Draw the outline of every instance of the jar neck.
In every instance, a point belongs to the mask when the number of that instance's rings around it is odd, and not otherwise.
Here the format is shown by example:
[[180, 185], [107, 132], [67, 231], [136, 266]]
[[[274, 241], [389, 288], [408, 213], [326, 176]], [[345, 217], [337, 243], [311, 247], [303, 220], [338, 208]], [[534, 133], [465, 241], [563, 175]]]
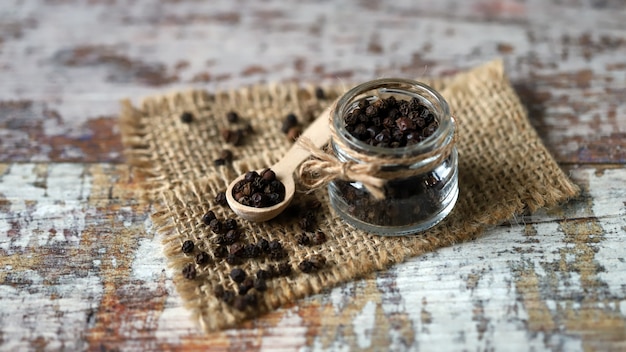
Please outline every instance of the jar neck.
[[[386, 78], [371, 81], [358, 85], [344, 94], [338, 101], [332, 117], [333, 139], [332, 147], [337, 156], [344, 161], [362, 162], [352, 157], [350, 151], [337, 146], [334, 139], [339, 139], [341, 145], [359, 154], [374, 155], [384, 158], [397, 159], [428, 154], [438, 150], [450, 150], [446, 146], [454, 141], [455, 124], [450, 114], [448, 104], [440, 94], [430, 87], [420, 82], [397, 78]], [[432, 112], [438, 123], [438, 127], [434, 133], [419, 143], [403, 147], [392, 148], [373, 146], [358, 139], [348, 132], [345, 125], [345, 116], [355, 109], [360, 100], [365, 99], [372, 101], [389, 97], [393, 96], [397, 99], [406, 100], [416, 98]], [[439, 154], [419, 162], [427, 164], [438, 158]]]

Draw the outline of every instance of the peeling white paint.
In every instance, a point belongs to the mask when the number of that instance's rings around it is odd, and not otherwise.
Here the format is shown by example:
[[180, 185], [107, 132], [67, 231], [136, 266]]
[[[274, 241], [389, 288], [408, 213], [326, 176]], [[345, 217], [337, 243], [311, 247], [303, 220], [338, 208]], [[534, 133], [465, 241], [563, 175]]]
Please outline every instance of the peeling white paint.
[[358, 346], [361, 348], [366, 348], [370, 347], [372, 343], [372, 339], [373, 329], [375, 329], [376, 315], [376, 303], [372, 301], [368, 301], [363, 307], [361, 311], [354, 318], [352, 322], [353, 328], [357, 341]]
[[281, 320], [273, 327], [268, 330], [264, 335], [261, 342], [260, 351], [293, 351], [306, 344], [306, 337], [307, 327], [302, 325], [303, 320], [297, 313], [292, 310], [288, 310], [283, 316]]
[[29, 342], [38, 338], [42, 338], [47, 350], [82, 350], [87, 347], [84, 339], [78, 338], [85, 329], [88, 314], [92, 309], [96, 309], [103, 292], [101, 279], [93, 274], [86, 277], [78, 277], [71, 275], [61, 276], [57, 284], [53, 286], [46, 286], [38, 272], [29, 270], [21, 271], [20, 276], [29, 280], [28, 289], [6, 285], [0, 285], [0, 324], [4, 338], [1, 348], [8, 351], [33, 349]]
[[91, 176], [85, 172], [84, 166], [80, 164], [55, 164], [47, 166], [46, 174], [43, 179], [39, 179], [36, 173], [37, 164], [12, 164], [9, 170], [4, 175], [0, 176], [0, 192], [10, 204], [9, 210], [10, 217], [4, 213], [0, 219], [0, 248], [10, 254], [16, 251], [23, 251], [28, 245], [42, 246], [62, 243], [72, 246], [78, 245], [82, 232], [85, 228], [86, 215], [95, 211], [86, 206], [85, 200], [90, 196], [92, 181]]

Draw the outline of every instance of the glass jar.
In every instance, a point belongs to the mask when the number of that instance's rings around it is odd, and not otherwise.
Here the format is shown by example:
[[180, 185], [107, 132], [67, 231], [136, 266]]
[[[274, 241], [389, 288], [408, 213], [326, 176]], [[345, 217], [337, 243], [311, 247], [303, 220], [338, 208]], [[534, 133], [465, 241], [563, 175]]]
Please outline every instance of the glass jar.
[[[383, 188], [384, 198], [376, 198], [362, 183], [337, 179], [329, 183], [328, 190], [331, 203], [335, 211], [350, 225], [368, 232], [384, 235], [402, 235], [413, 234], [429, 229], [442, 220], [451, 212], [458, 198], [458, 156], [455, 141], [455, 122], [450, 114], [448, 104], [442, 96], [429, 86], [415, 81], [395, 78], [374, 80], [359, 85], [345, 93], [338, 101], [332, 117], [332, 122], [334, 131], [331, 140], [332, 151], [341, 162], [368, 163], [371, 157], [383, 161], [380, 167], [379, 175], [393, 175], [389, 177], [382, 177], [385, 181]], [[397, 100], [410, 100], [415, 98], [433, 114], [438, 126], [432, 134], [418, 143], [401, 147], [383, 147], [371, 145], [354, 137], [346, 128], [345, 116], [359, 107], [361, 100], [366, 99], [370, 104], [380, 99], [386, 99], [392, 96]], [[397, 161], [411, 160], [408, 164]]]

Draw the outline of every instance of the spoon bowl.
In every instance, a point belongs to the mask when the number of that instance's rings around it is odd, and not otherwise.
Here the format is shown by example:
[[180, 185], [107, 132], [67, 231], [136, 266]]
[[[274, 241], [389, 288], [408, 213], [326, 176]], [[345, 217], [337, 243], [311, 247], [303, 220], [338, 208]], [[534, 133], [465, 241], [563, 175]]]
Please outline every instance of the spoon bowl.
[[[295, 182], [292, 175], [283, 173], [276, 169], [276, 165], [271, 168], [276, 174], [276, 177], [282, 182], [285, 188], [285, 197], [282, 201], [272, 206], [266, 207], [254, 207], [243, 205], [234, 199], [232, 190], [235, 184], [244, 179], [245, 175], [241, 175], [229, 184], [226, 194], [227, 201], [231, 209], [240, 217], [253, 222], [263, 222], [272, 219], [284, 211], [290, 204], [295, 194]], [[259, 173], [263, 170], [257, 170]]]
[[[283, 201], [268, 207], [253, 207], [244, 205], [235, 200], [233, 193], [233, 189], [236, 184], [245, 177], [245, 174], [238, 177], [229, 184], [226, 191], [226, 198], [229, 206], [238, 216], [249, 221], [256, 222], [262, 222], [267, 221], [277, 216], [289, 206], [295, 194], [295, 182], [293, 174], [294, 170], [306, 159], [310, 156], [310, 152], [302, 148], [296, 143], [293, 145], [280, 161], [270, 167], [275, 173], [278, 180], [282, 182], [285, 188], [285, 195]], [[316, 147], [320, 148], [328, 142], [330, 137], [329, 120], [330, 108], [328, 108], [304, 131], [300, 138], [306, 137], [310, 139]]]

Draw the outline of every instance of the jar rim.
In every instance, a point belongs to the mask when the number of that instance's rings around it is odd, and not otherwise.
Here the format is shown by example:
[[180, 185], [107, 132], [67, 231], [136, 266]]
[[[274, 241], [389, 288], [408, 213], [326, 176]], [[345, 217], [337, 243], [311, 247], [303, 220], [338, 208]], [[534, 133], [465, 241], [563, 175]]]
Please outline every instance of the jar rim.
[[[448, 103], [442, 95], [433, 88], [422, 82], [401, 78], [382, 78], [365, 82], [356, 86], [349, 90], [340, 97], [333, 113], [332, 124], [339, 138], [351, 148], [368, 153], [396, 157], [409, 154], [414, 155], [428, 152], [452, 142], [455, 126], [450, 114]], [[436, 111], [432, 111], [438, 120], [439, 126], [431, 136], [416, 144], [395, 148], [374, 146], [360, 140], [347, 131], [342, 117], [351, 104], [361, 95], [373, 91], [377, 91], [381, 94], [400, 94], [420, 98], [429, 102]]]

